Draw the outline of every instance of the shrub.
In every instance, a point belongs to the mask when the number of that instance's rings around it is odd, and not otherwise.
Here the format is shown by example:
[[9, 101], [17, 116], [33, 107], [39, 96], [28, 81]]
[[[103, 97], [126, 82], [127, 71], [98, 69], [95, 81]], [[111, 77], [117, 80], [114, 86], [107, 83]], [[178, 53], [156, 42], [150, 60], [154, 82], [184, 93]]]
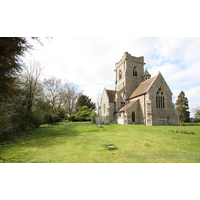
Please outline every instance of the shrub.
[[44, 123], [53, 123], [53, 117], [50, 113], [46, 113], [44, 117]]
[[76, 117], [75, 114], [70, 115], [67, 119], [67, 120], [72, 121], [76, 121]]
[[70, 115], [67, 119], [67, 120], [72, 121], [90, 121], [92, 116], [96, 116], [96, 113], [91, 109], [93, 108], [89, 108], [86, 106], [84, 106], [80, 108], [78, 113]]
[[66, 111], [64, 109], [60, 109], [59, 113], [58, 114], [59, 118], [64, 119], [65, 119]]
[[31, 112], [28, 117], [28, 122], [30, 126], [38, 127], [42, 124], [44, 123], [45, 114], [41, 111], [34, 111], [36, 112]]

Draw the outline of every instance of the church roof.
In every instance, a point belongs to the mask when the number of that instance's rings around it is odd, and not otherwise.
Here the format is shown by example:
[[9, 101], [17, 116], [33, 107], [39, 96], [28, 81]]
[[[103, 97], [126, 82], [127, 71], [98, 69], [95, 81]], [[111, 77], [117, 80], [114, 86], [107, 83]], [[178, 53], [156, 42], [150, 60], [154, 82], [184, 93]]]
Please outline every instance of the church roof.
[[151, 76], [148, 71], [149, 70], [145, 69], [144, 76], [147, 75], [147, 76]]
[[108, 95], [109, 101], [111, 102], [115, 102], [115, 94], [118, 92], [114, 90], [106, 90]]
[[123, 112], [134, 103], [138, 100], [134, 100], [136, 101], [132, 101], [127, 104], [121, 108], [118, 112]]
[[157, 76], [155, 76], [151, 78], [146, 80], [146, 81], [139, 83], [141, 84], [136, 85], [133, 91], [129, 97], [128, 98], [128, 99], [132, 99], [133, 98], [141, 95], [146, 93], [149, 89], [150, 85], [152, 84], [156, 77]]

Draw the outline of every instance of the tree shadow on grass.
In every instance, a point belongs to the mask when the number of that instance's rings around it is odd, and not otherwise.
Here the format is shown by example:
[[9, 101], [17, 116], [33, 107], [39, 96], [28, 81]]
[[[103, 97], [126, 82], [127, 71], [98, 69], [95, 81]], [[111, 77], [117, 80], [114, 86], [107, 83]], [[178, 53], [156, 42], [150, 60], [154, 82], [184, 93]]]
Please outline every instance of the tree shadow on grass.
[[65, 123], [56, 123], [52, 124], [45, 124], [34, 130], [30, 130], [21, 134], [22, 135], [17, 136], [13, 141], [9, 141], [1, 143], [0, 144], [1, 145], [7, 148], [9, 146], [11, 146], [9, 144], [26, 147], [43, 147], [41, 148], [47, 147], [53, 145], [58, 145], [64, 143], [71, 137], [76, 137], [82, 131], [77, 130], [77, 125], [79, 124]]

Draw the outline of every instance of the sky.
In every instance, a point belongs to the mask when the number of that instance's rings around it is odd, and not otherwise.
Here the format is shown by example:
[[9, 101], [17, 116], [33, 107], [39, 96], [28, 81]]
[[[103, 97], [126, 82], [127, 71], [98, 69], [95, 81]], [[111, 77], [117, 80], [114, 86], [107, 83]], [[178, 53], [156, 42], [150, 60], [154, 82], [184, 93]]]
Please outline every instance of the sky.
[[114, 71], [115, 65], [122, 57], [125, 52], [129, 53], [133, 56], [144, 56], [145, 66], [153, 78], [159, 71], [160, 71], [171, 89], [173, 94], [173, 102], [175, 103], [180, 92], [183, 90], [189, 102], [189, 107], [191, 112], [191, 116], [193, 116], [192, 109], [200, 107], [200, 60], [199, 56], [200, 48], [200, 38], [190, 37], [116, 37], [54, 37], [51, 39], [41, 38], [45, 46], [40, 46], [37, 42], [32, 42], [36, 50], [27, 53], [24, 59], [25, 62], [33, 58], [37, 61], [41, 62], [44, 67], [43, 74], [41, 79], [47, 78], [54, 76], [60, 79], [77, 84], [86, 96], [87, 94], [94, 101], [96, 101], [98, 94], [102, 93], [104, 88], [114, 90], [115, 75]]

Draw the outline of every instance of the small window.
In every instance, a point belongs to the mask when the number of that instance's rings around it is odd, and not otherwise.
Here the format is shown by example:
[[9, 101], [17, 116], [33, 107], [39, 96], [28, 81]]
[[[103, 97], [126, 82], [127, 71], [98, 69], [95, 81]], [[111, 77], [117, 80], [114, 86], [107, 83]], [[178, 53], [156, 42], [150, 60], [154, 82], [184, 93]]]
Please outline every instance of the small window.
[[120, 69], [119, 74], [119, 81], [122, 77], [122, 73]]
[[137, 78], [137, 68], [135, 66], [133, 69], [133, 76], [136, 76]]
[[104, 115], [106, 111], [106, 106], [104, 102], [104, 109], [103, 107], [104, 111]]

